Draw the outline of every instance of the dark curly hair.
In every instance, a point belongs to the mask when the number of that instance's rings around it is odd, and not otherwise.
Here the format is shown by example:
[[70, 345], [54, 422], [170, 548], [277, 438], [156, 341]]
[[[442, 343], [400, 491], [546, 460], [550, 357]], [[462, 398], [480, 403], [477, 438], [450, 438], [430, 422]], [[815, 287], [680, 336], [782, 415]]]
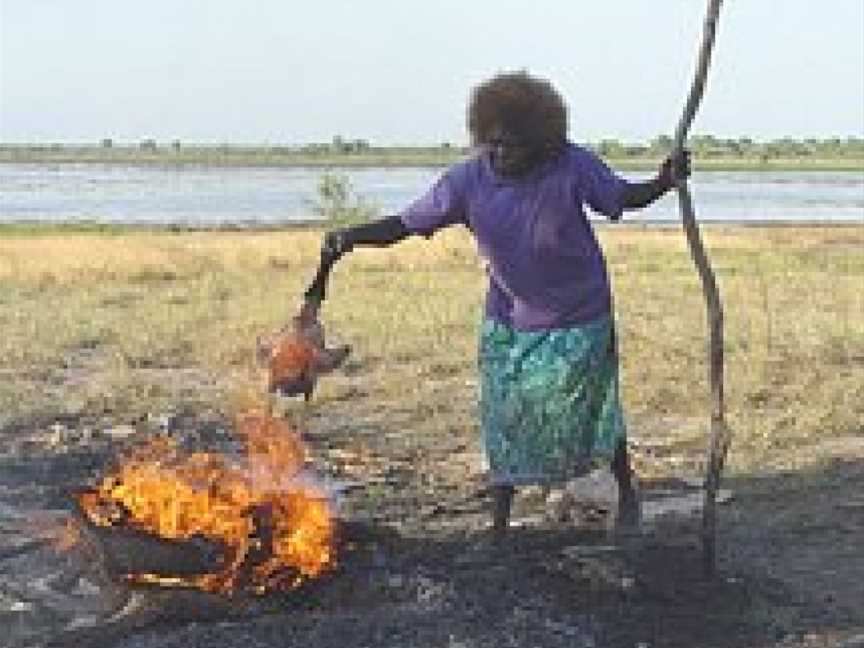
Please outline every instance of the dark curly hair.
[[557, 148], [566, 140], [567, 126], [567, 114], [563, 99], [549, 81], [532, 76], [524, 70], [500, 73], [475, 87], [472, 92], [468, 108], [467, 123], [472, 146], [488, 144], [494, 129], [499, 127], [526, 140], [530, 145], [539, 148]]

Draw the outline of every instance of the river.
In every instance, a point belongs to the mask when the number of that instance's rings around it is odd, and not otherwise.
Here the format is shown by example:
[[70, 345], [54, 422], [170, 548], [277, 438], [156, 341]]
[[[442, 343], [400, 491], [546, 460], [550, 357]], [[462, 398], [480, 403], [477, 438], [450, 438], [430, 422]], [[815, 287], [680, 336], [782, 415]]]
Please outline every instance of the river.
[[[81, 220], [123, 224], [169, 224], [196, 227], [231, 225], [271, 225], [312, 219], [318, 184], [326, 170], [309, 168], [184, 166], [126, 166], [84, 163], [80, 164], [0, 164], [0, 222], [65, 222]], [[694, 173], [691, 184], [699, 220], [707, 222], [754, 223], [864, 223], [864, 171], [709, 171]], [[334, 170], [349, 177], [355, 192], [384, 215], [393, 213], [419, 195], [442, 171], [438, 168], [368, 168]], [[677, 202], [671, 194], [648, 208], [625, 216], [630, 222], [669, 223], [678, 219]], [[622, 173], [630, 180], [644, 179], [646, 174]]]

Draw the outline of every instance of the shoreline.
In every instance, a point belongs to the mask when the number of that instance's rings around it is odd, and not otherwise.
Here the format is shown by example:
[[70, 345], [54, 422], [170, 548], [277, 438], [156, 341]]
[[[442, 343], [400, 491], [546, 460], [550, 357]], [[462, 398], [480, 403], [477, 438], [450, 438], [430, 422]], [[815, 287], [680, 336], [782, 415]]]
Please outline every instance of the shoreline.
[[[278, 153], [259, 152], [198, 150], [145, 152], [135, 150], [10, 150], [0, 150], [0, 165], [92, 165], [188, 168], [202, 167], [223, 168], [281, 168], [348, 169], [380, 168], [385, 169], [414, 168], [445, 168], [467, 157], [467, 152], [449, 151], [409, 151], [332, 154]], [[758, 172], [793, 171], [812, 172], [864, 172], [864, 158], [848, 157], [817, 158], [813, 157], [783, 157], [769, 158], [718, 156], [701, 156], [693, 154], [693, 171], [727, 171]], [[603, 157], [604, 161], [614, 168], [624, 171], [648, 171], [656, 169], [662, 161], [662, 156], [631, 156], [627, 157]]]
[[[126, 224], [85, 221], [50, 222], [28, 221], [0, 222], [0, 236], [44, 236], [72, 234], [77, 235], [105, 235], [156, 234], [174, 235], [188, 233], [202, 234], [239, 233], [269, 233], [303, 231], [322, 231], [328, 228], [353, 224], [343, 221], [308, 220], [282, 224], [228, 223], [220, 225], [144, 224], [130, 223]], [[699, 221], [699, 227], [705, 229], [797, 229], [864, 229], [864, 215], [861, 221], [818, 221], [814, 220], [790, 221], [753, 220], [747, 221], [725, 220]], [[681, 221], [652, 219], [654, 220], [610, 222], [602, 220], [590, 221], [595, 229], [646, 229], [655, 230], [678, 229], [682, 228]]]

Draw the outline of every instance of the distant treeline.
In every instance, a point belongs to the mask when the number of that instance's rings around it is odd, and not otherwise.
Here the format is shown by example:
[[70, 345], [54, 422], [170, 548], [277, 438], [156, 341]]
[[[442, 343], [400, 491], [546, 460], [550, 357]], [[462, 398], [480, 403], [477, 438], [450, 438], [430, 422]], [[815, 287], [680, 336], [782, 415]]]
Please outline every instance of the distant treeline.
[[[466, 147], [447, 142], [432, 146], [379, 146], [362, 139], [350, 139], [337, 135], [328, 142], [265, 145], [184, 143], [177, 139], [163, 142], [148, 138], [137, 142], [119, 142], [109, 138], [90, 144], [0, 144], [0, 162], [91, 162], [235, 164], [386, 166], [439, 165], [451, 164], [469, 153]], [[764, 164], [772, 167], [784, 162], [787, 166], [830, 165], [852, 168], [864, 168], [864, 137], [844, 137], [795, 139], [790, 137], [760, 141], [749, 137], [725, 138], [708, 135], [694, 135], [686, 144], [697, 160], [709, 166], [750, 166]], [[612, 139], [583, 143], [606, 159], [632, 163], [635, 167], [661, 159], [672, 147], [672, 137], [661, 135], [646, 143], [630, 143]]]
[[[710, 135], [695, 135], [687, 140], [687, 147], [698, 157], [790, 158], [797, 157], [832, 158], [864, 158], [864, 138], [854, 137], [811, 138], [797, 139], [789, 137], [764, 141], [759, 141], [749, 137], [723, 138]], [[663, 135], [655, 138], [646, 144], [627, 144], [614, 139], [605, 139], [592, 146], [602, 157], [619, 158], [663, 155], [671, 149], [673, 142], [671, 137]]]

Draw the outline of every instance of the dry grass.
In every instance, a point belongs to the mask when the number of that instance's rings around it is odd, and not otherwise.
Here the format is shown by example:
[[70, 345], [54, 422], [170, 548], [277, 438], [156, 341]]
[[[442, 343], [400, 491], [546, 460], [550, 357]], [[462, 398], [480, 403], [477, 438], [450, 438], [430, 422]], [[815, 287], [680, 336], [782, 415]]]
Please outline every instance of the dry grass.
[[[55, 418], [117, 420], [180, 407], [226, 409], [232, 386], [249, 378], [255, 334], [281, 325], [294, 310], [316, 263], [320, 231], [44, 235], [18, 236], [0, 242], [0, 427], [9, 429]], [[858, 227], [806, 228], [728, 228], [707, 228], [705, 236], [722, 289], [726, 312], [728, 414], [735, 431], [731, 469], [741, 471], [799, 468], [848, 450], [841, 440], [864, 436], [864, 229]], [[483, 273], [467, 234], [454, 230], [427, 242], [414, 239], [389, 250], [361, 250], [344, 260], [333, 274], [323, 317], [330, 330], [357, 349], [347, 377], [325, 380], [312, 409], [321, 416], [347, 415], [358, 422], [373, 419], [390, 435], [474, 431], [474, 352], [484, 284]], [[643, 474], [683, 469], [701, 459], [707, 410], [705, 316], [700, 287], [680, 230], [601, 227], [599, 231], [613, 273], [626, 406], [633, 423], [633, 436], [666, 450], [638, 465]], [[224, 385], [210, 385], [208, 375], [225, 379]]]

